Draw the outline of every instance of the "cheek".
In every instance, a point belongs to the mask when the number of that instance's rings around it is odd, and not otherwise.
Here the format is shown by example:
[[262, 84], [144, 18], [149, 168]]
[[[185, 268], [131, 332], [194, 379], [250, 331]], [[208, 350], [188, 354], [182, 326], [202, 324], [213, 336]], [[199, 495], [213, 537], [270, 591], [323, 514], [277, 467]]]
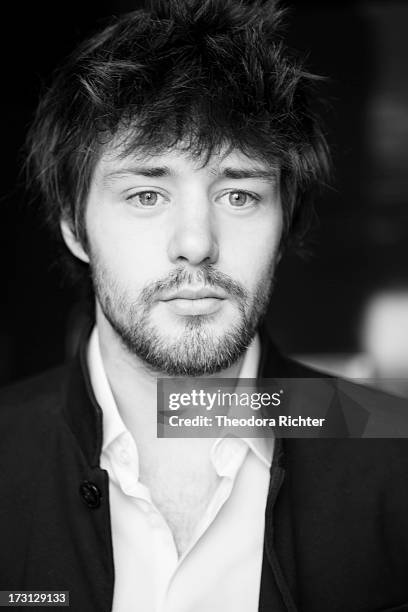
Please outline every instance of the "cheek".
[[90, 255], [94, 263], [105, 270], [114, 281], [124, 286], [141, 286], [161, 276], [167, 271], [163, 263], [162, 246], [162, 237], [156, 232], [153, 236], [144, 228], [117, 218], [112, 215], [96, 214], [89, 212], [87, 220], [87, 233]]
[[238, 227], [231, 228], [226, 238], [225, 259], [225, 264], [233, 267], [236, 278], [240, 278], [248, 287], [252, 286], [263, 276], [271, 271], [277, 263], [279, 248], [282, 232], [282, 216], [279, 211], [273, 211], [273, 214], [265, 215], [260, 221], [244, 223]]

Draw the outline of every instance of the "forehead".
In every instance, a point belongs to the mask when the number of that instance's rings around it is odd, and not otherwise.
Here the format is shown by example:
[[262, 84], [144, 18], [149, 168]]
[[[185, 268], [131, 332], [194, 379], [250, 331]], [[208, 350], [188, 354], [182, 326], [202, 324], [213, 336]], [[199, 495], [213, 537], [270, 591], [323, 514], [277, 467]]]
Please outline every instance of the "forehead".
[[242, 151], [226, 146], [210, 153], [204, 152], [200, 155], [194, 155], [181, 145], [153, 152], [144, 149], [127, 152], [122, 148], [113, 145], [106, 147], [99, 159], [95, 169], [95, 174], [103, 178], [130, 169], [144, 168], [167, 169], [169, 174], [198, 173], [205, 175], [218, 175], [227, 170], [244, 170], [256, 172], [270, 176], [276, 175], [279, 171], [278, 164], [266, 161], [254, 156], [250, 156]]

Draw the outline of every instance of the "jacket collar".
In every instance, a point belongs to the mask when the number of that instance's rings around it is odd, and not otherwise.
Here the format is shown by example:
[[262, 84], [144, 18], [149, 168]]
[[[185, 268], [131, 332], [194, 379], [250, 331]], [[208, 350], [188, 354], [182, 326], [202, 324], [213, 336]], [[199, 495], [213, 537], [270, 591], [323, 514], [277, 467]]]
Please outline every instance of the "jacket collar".
[[64, 407], [64, 416], [71, 430], [75, 436], [84, 455], [89, 465], [93, 467], [99, 467], [103, 438], [103, 416], [102, 411], [95, 397], [90, 379], [87, 361], [87, 345], [89, 330], [81, 340], [77, 355], [72, 362], [68, 372], [66, 400]]

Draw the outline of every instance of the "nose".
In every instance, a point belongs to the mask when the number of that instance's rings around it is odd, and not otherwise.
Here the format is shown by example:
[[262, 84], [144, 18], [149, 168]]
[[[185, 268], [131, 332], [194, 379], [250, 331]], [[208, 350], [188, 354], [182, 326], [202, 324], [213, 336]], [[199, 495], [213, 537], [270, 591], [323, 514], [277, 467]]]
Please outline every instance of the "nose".
[[219, 253], [217, 238], [215, 234], [214, 222], [211, 212], [211, 205], [205, 198], [201, 199], [195, 198], [179, 206], [174, 212], [174, 226], [168, 247], [168, 256], [172, 263], [188, 263], [193, 266], [197, 266], [204, 263], [211, 264], [215, 263], [218, 259]]

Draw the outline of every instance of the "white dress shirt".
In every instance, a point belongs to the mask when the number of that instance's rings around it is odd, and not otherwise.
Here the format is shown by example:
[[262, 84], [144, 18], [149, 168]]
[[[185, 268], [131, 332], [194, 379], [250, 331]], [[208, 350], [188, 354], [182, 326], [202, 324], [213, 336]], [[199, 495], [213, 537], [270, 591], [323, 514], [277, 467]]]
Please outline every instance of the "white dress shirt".
[[[103, 412], [103, 444], [101, 456], [101, 467], [108, 471], [111, 521], [115, 574], [113, 612], [257, 612], [258, 606], [264, 532], [264, 515], [269, 482], [269, 472], [273, 451], [273, 439], [218, 438], [210, 449], [211, 462], [219, 478], [219, 484], [203, 515], [199, 520], [190, 544], [179, 558], [172, 533], [164, 517], [154, 505], [148, 488], [139, 481], [138, 451], [134, 438], [127, 429], [118, 411], [104, 368], [100, 351], [96, 327], [89, 340], [88, 359], [91, 381], [96, 398]], [[256, 378], [260, 351], [260, 343], [257, 337], [247, 351], [240, 372], [241, 378]]]

